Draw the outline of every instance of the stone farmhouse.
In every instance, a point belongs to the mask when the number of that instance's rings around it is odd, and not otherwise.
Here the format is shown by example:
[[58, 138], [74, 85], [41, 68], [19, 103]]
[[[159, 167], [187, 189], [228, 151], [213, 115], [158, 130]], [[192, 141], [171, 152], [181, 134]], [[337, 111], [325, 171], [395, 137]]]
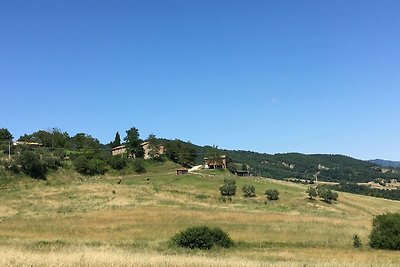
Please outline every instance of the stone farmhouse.
[[205, 169], [225, 169], [227, 168], [227, 164], [226, 159], [228, 158], [224, 155], [223, 155], [219, 157], [207, 157], [204, 159], [205, 163]]
[[[127, 150], [126, 145], [119, 145], [121, 146], [114, 147], [111, 152], [113, 156], [119, 155], [123, 155], [127, 154]], [[140, 144], [143, 149], [144, 153], [144, 159], [149, 159], [151, 158], [150, 153], [150, 146], [149, 142], [144, 142]], [[158, 145], [157, 148], [158, 152], [157, 152], [155, 157], [159, 157], [161, 155], [165, 153], [165, 149], [163, 145]], [[135, 155], [128, 155], [128, 157], [135, 158]]]

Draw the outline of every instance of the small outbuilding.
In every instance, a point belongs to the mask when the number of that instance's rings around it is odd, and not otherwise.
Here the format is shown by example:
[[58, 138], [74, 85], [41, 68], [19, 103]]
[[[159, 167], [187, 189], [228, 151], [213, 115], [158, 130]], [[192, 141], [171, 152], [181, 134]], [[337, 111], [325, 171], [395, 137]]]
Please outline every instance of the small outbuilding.
[[188, 169], [182, 169], [184, 168], [180, 169], [177, 169], [176, 171], [176, 175], [184, 175], [188, 174]]
[[249, 171], [237, 170], [236, 169], [235, 174], [238, 176], [244, 177], [251, 176], [250, 172]]

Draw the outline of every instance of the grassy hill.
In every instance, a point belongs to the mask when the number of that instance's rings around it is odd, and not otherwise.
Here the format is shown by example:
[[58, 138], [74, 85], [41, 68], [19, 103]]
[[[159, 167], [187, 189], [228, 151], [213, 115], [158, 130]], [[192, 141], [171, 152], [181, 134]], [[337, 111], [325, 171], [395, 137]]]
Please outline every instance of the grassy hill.
[[[279, 179], [295, 178], [313, 180], [317, 173], [319, 181], [362, 183], [371, 181], [379, 178], [388, 179], [396, 179], [400, 180], [400, 173], [399, 169], [388, 167], [385, 168], [375, 163], [361, 160], [342, 155], [320, 154], [311, 154], [309, 155], [298, 153], [268, 154], [249, 151], [227, 150], [209, 146], [200, 146], [178, 140], [173, 140], [159, 139], [169, 150], [174, 150], [171, 159], [177, 159], [177, 162], [183, 163], [189, 160], [191, 164], [202, 164], [205, 157], [223, 155], [227, 155], [229, 163], [237, 163], [239, 166], [243, 164], [248, 166], [250, 171], [254, 174], [261, 176]], [[187, 157], [190, 153], [194, 154], [192, 158]]]
[[[339, 202], [330, 205], [318, 200], [310, 201], [305, 194], [306, 186], [282, 181], [256, 177], [246, 178], [235, 177], [238, 185], [238, 193], [231, 203], [220, 202], [218, 189], [225, 177], [233, 175], [226, 171], [204, 171], [194, 174], [179, 176], [175, 175], [177, 164], [148, 161], [146, 167], [147, 173], [142, 175], [116, 172], [101, 176], [81, 176], [67, 168], [60, 169], [49, 176], [47, 181], [18, 178], [1, 186], [0, 203], [0, 266], [32, 266], [108, 266], [112, 264], [119, 266], [355, 266], [399, 266], [400, 256], [397, 252], [372, 250], [366, 246], [373, 216], [389, 211], [400, 212], [399, 202], [339, 192]], [[237, 243], [234, 249], [213, 249], [209, 251], [189, 251], [171, 247], [167, 242], [174, 234], [188, 227], [198, 225], [217, 226], [228, 232]], [[255, 185], [257, 196], [254, 200], [242, 198], [240, 188], [245, 184]], [[265, 203], [264, 191], [268, 188], [280, 191], [280, 199], [276, 202]], [[352, 234], [359, 235], [364, 244], [362, 249], [352, 248]]]

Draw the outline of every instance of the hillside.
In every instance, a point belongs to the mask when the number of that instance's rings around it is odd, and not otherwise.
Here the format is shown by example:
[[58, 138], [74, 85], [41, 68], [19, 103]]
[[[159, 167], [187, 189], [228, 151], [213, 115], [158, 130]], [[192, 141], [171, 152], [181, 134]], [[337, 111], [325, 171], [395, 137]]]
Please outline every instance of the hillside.
[[[346, 182], [359, 183], [372, 181], [378, 178], [389, 179], [400, 179], [400, 171], [396, 169], [392, 169], [383, 171], [381, 166], [371, 162], [355, 159], [344, 155], [316, 154], [309, 155], [298, 153], [268, 154], [248, 151], [226, 150], [208, 146], [200, 146], [178, 140], [173, 140], [159, 139], [167, 148], [170, 147], [177, 151], [171, 158], [177, 158], [180, 163], [189, 161], [193, 164], [202, 164], [205, 157], [223, 155], [227, 155], [229, 163], [236, 163], [248, 165], [250, 171], [256, 175], [278, 179], [295, 178], [313, 180], [317, 173], [319, 181]], [[183, 148], [183, 150], [176, 149], [176, 147]], [[188, 158], [191, 152], [193, 156]]]
[[[298, 153], [268, 154], [248, 151], [228, 150], [210, 146], [201, 146], [179, 140], [172, 140], [157, 138], [153, 135], [146, 140], [154, 147], [161, 144], [165, 147], [166, 157], [175, 162], [187, 167], [204, 163], [204, 158], [224, 155], [228, 155], [228, 166], [231, 170], [244, 168], [255, 175], [279, 179], [286, 179], [295, 178], [313, 181], [317, 175], [319, 181], [354, 183], [363, 183], [380, 179], [395, 179], [400, 180], [400, 169], [378, 165], [377, 163], [391, 165], [395, 162], [371, 162], [355, 159], [344, 155], [314, 154], [309, 155]], [[121, 139], [118, 133], [115, 140], [106, 145], [100, 143], [98, 139], [84, 133], [79, 133], [72, 137], [67, 133], [54, 128], [51, 132], [40, 130], [29, 135], [25, 134], [19, 138], [19, 142], [33, 142], [41, 145], [35, 148], [41, 154], [49, 155], [43, 158], [51, 159], [55, 157], [61, 160], [67, 156], [77, 163], [75, 158], [84, 156], [87, 160], [94, 159], [92, 163], [104, 171], [107, 170], [100, 165], [107, 165], [116, 167], [117, 162], [111, 158], [111, 148], [120, 145]], [[130, 147], [131, 151], [136, 151], [140, 157], [141, 143], [145, 140], [139, 139], [139, 130], [133, 127], [127, 131], [132, 138], [124, 139], [127, 143], [137, 147]], [[12, 147], [11, 152], [14, 156], [29, 148], [22, 145]], [[8, 153], [8, 142], [3, 141], [2, 153]], [[0, 165], [9, 165], [0, 162]], [[0, 160], [2, 155], [0, 151]]]
[[400, 168], [400, 162], [396, 161], [392, 161], [379, 159], [374, 159], [376, 160], [369, 160], [369, 162], [370, 162], [377, 165], [385, 167], [398, 168]]
[[[319, 200], [309, 201], [305, 192], [307, 186], [281, 181], [256, 177], [246, 178], [235, 177], [239, 190], [231, 203], [220, 202], [218, 189], [224, 178], [233, 176], [227, 171], [201, 171], [195, 174], [177, 176], [174, 171], [181, 166], [168, 162], [146, 161], [147, 174], [118, 173], [98, 176], [81, 176], [67, 167], [50, 174], [47, 181], [18, 178], [2, 187], [0, 197], [0, 266], [21, 266], [28, 262], [34, 266], [55, 266], [61, 263], [65, 266], [108, 266], [112, 264], [122, 266], [264, 266], [329, 266], [363, 266], [399, 266], [400, 260], [397, 253], [373, 250], [367, 247], [357, 250], [352, 247], [352, 234], [360, 235], [363, 244], [367, 243], [373, 216], [389, 211], [400, 212], [399, 202], [343, 193], [339, 193], [339, 201], [330, 205]], [[214, 249], [210, 251], [188, 251], [170, 247], [167, 242], [174, 234], [187, 227], [196, 225], [218, 226], [229, 233], [237, 243], [236, 247], [228, 250]], [[253, 199], [242, 198], [240, 189], [245, 184], [255, 185], [257, 197]], [[265, 203], [264, 193], [267, 188], [280, 191], [279, 201]]]

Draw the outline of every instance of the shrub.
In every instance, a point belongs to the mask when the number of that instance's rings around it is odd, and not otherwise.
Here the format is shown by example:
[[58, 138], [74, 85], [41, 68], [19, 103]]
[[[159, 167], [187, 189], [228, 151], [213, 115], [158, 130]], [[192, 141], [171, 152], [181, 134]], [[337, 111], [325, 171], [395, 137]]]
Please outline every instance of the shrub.
[[75, 167], [76, 170], [80, 173], [84, 175], [90, 175], [103, 174], [107, 171], [107, 167], [106, 163], [102, 160], [97, 158], [95, 158], [90, 155], [81, 155], [74, 159], [73, 163]]
[[307, 191], [306, 191], [308, 195], [310, 200], [315, 199], [318, 195], [318, 193], [316, 189], [314, 188], [316, 187], [308, 187]]
[[202, 249], [211, 249], [214, 245], [226, 248], [230, 247], [234, 244], [227, 233], [223, 232], [221, 229], [217, 228], [211, 229], [205, 226], [200, 226], [196, 227], [192, 227], [185, 230], [179, 233], [172, 238], [172, 242], [176, 245], [186, 248], [195, 249], [195, 248]]
[[9, 170], [16, 174], [20, 173], [21, 169], [21, 166], [19, 165], [18, 164], [16, 161], [11, 161], [11, 162], [8, 166], [8, 170]]
[[41, 159], [40, 154], [33, 151], [25, 150], [26, 151], [22, 151], [20, 155], [17, 159], [17, 163], [22, 166], [21, 167], [23, 172], [33, 178], [38, 179], [46, 179], [46, 175], [48, 170], [46, 164]]
[[134, 162], [134, 169], [136, 173], [145, 173], [146, 171], [145, 167], [141, 160], [135, 159]]
[[254, 197], [256, 196], [255, 191], [255, 187], [252, 185], [247, 185], [247, 184], [242, 187], [243, 196], [247, 198]]
[[224, 181], [224, 183], [219, 189], [222, 196], [226, 196], [230, 197], [235, 195], [236, 193], [237, 185], [236, 187], [236, 182], [234, 179], [230, 178], [225, 178]]
[[370, 245], [372, 248], [383, 249], [396, 250], [400, 250], [400, 213], [389, 213], [385, 214], [376, 216], [373, 220], [373, 227], [371, 233], [369, 237], [370, 241]]
[[224, 248], [228, 248], [234, 245], [234, 243], [227, 233], [223, 231], [219, 228], [214, 228], [210, 230], [213, 238], [213, 243], [217, 246], [223, 247]]
[[353, 245], [356, 249], [357, 248], [361, 247], [362, 244], [361, 239], [357, 236], [359, 235], [354, 234], [352, 240], [353, 238]]
[[109, 159], [109, 163], [112, 168], [116, 170], [120, 170], [124, 169], [127, 163], [127, 159], [121, 156], [113, 156]]
[[[16, 173], [16, 174], [20, 172], [21, 171], [20, 167], [17, 163], [16, 161], [12, 160], [6, 160], [0, 159], [0, 170], [9, 171]], [[1, 175], [0, 177], [2, 177]]]
[[323, 199], [323, 201], [329, 204], [333, 203], [332, 202], [332, 201], [336, 201], [338, 197], [338, 194], [335, 192], [329, 189], [320, 189], [318, 192], [319, 196]]
[[265, 193], [266, 196], [268, 200], [270, 200], [274, 201], [279, 199], [279, 193], [277, 189], [267, 189]]
[[48, 169], [56, 170], [63, 165], [60, 158], [55, 156], [50, 153], [45, 153], [41, 155], [41, 159]]

